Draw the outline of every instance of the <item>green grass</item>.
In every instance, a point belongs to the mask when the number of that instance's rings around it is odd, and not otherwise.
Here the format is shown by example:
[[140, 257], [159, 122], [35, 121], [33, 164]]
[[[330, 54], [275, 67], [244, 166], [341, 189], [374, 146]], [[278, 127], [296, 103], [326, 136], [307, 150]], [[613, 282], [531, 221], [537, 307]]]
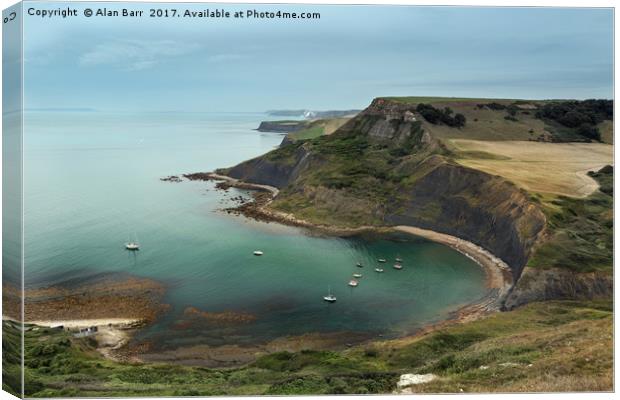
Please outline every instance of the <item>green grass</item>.
[[[342, 351], [308, 351], [275, 353], [260, 357], [253, 363], [242, 368], [216, 369], [158, 364], [137, 365], [117, 363], [102, 358], [94, 349], [91, 340], [73, 338], [65, 332], [53, 329], [30, 330], [25, 333], [26, 347], [26, 394], [32, 397], [182, 396], [288, 394], [360, 394], [389, 393], [394, 390], [401, 373], [435, 373], [439, 378], [435, 381], [414, 387], [415, 391], [430, 392], [530, 391], [561, 390], [610, 390], [612, 371], [612, 302], [602, 300], [585, 302], [563, 301], [531, 304], [510, 312], [498, 313], [474, 322], [449, 326], [421, 337], [370, 343]], [[19, 334], [17, 328], [4, 326], [3, 347]], [[575, 382], [563, 388], [558, 386], [567, 382]]]
[[[290, 187], [283, 188], [280, 194], [271, 206], [281, 211], [294, 213], [298, 217], [318, 223], [328, 223], [344, 226], [381, 225], [383, 221], [377, 210], [386, 204], [394, 202], [403, 193], [399, 188], [407, 184], [407, 180], [411, 175], [409, 169], [400, 167], [405, 160], [413, 168], [428, 156], [428, 152], [421, 151], [414, 155], [419, 149], [422, 132], [419, 122], [411, 127], [411, 136], [402, 143], [396, 144], [373, 141], [366, 135], [361, 135], [354, 132], [337, 132], [331, 135], [321, 136], [303, 142], [304, 147], [312, 154], [320, 154], [320, 159], [316, 165], [305, 170]], [[300, 144], [296, 141], [293, 145], [285, 146], [266, 155], [267, 159], [275, 161], [274, 157], [288, 159], [284, 153], [294, 152], [293, 146]], [[332, 211], [342, 202], [347, 202], [347, 207], [336, 214]], [[322, 201], [315, 201], [316, 196], [322, 197]], [[329, 191], [330, 196], [319, 196]]]
[[3, 352], [2, 367], [2, 386], [4, 390], [16, 396], [20, 397], [21, 389], [21, 336], [19, 331], [20, 325], [11, 321], [3, 320], [2, 339], [2, 348]]
[[285, 125], [297, 125], [302, 124], [307, 122], [303, 120], [276, 120], [272, 121], [263, 121], [270, 124]]
[[303, 140], [312, 139], [320, 136], [324, 134], [324, 126], [319, 124], [315, 124], [299, 131], [288, 134], [289, 138], [296, 140]]
[[584, 199], [579, 199], [560, 196], [546, 202], [544, 209], [548, 220], [548, 226], [551, 236], [535, 252], [528, 262], [528, 266], [538, 268], [562, 267], [578, 272], [606, 271], [611, 273], [613, 266], [613, 168], [609, 166], [589, 175], [598, 180], [601, 189]]
[[428, 103], [464, 102], [480, 103], [493, 102], [513, 102], [517, 100], [513, 99], [485, 98], [450, 97], [437, 97], [429, 96], [431, 97], [419, 96], [406, 96], [402, 97], [381, 97], [384, 99], [401, 103], [409, 104]]

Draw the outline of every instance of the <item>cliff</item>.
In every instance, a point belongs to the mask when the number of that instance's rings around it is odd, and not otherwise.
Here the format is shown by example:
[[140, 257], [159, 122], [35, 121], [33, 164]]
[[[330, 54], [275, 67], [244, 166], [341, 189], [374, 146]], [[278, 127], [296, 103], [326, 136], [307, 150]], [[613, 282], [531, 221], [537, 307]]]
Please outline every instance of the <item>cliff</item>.
[[539, 301], [563, 299], [584, 299], [613, 298], [613, 274], [598, 271], [583, 273], [579, 273], [563, 268], [538, 269], [526, 267], [517, 283], [504, 302], [504, 309], [510, 310], [528, 303]]
[[299, 121], [291, 120], [286, 120], [282, 121], [264, 121], [259, 124], [258, 131], [263, 132], [286, 133], [295, 132], [306, 128], [308, 121], [303, 120]]

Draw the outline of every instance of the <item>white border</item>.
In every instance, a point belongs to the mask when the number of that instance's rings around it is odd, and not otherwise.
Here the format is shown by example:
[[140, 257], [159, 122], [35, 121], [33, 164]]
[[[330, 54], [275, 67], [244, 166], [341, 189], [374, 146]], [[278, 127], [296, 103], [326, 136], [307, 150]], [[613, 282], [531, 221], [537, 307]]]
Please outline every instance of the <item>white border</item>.
[[[571, 0], [507, 0], [503, 1], [483, 0], [449, 0], [445, 1], [431, 0], [416, 1], [412, 0], [390, 0], [385, 2], [369, 0], [319, 0], [305, 1], [301, 0], [275, 1], [246, 0], [242, 1], [220, 0], [211, 3], [227, 3], [236, 4], [243, 3], [298, 4], [314, 4], [327, 5], [331, 4], [352, 5], [404, 5], [427, 6], [471, 6], [494, 7], [546, 7], [550, 6], [561, 7], [599, 7], [614, 8], [614, 22], [616, 1], [611, 0], [591, 0], [587, 1]], [[503, 394], [495, 395], [473, 394], [459, 394], [458, 398], [473, 399], [520, 399], [531, 400], [540, 398], [557, 400], [598, 399], [617, 398], [616, 393], [563, 393], [559, 394]], [[397, 398], [409, 399], [420, 398], [431, 400], [445, 399], [449, 396], [458, 396], [456, 395], [427, 395], [405, 396], [401, 395]], [[287, 396], [286, 399], [301, 399], [324, 400], [328, 398], [335, 398], [343, 396]], [[189, 1], [171, 0], [140, 0], [135, 2], [154, 3], [189, 3]], [[615, 58], [615, 52], [618, 41], [618, 33], [614, 28], [614, 78], [618, 67]], [[18, 2], [10, 0], [0, 0], [0, 7], [4, 9]], [[0, 392], [0, 400], [14, 399], [14, 397], [5, 392]], [[617, 235], [618, 229], [614, 228], [614, 249], [618, 248], [619, 239]], [[397, 397], [386, 395], [371, 396], [375, 399], [393, 399]], [[620, 352], [614, 341], [614, 366]], [[254, 396], [259, 399], [278, 399], [278, 397], [266, 396]], [[618, 378], [618, 369], [614, 368], [614, 388]], [[360, 399], [369, 397], [367, 396], [347, 396], [347, 398]], [[614, 281], [617, 276], [616, 262], [614, 256]], [[615, 290], [614, 304], [617, 304], [618, 292]], [[614, 84], [614, 99], [618, 97], [617, 89]], [[618, 184], [617, 173], [614, 180], [614, 189]], [[98, 2], [95, 0], [83, 0], [79, 2]], [[616, 330], [614, 312], [614, 340]], [[617, 108], [614, 102], [614, 112], [617, 116]], [[0, 29], [0, 44], [2, 34]], [[171, 399], [187, 399], [187, 398], [173, 398]], [[614, 139], [615, 137], [615, 123], [614, 125]]]

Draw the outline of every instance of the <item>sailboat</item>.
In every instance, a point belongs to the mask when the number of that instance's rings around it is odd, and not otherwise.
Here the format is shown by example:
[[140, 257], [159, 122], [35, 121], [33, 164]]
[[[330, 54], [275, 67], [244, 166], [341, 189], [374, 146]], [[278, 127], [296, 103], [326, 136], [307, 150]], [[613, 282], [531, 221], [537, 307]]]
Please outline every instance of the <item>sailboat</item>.
[[126, 249], [131, 251], [135, 251], [139, 250], [140, 246], [137, 240], [136, 238], [136, 240], [125, 243], [125, 247]]
[[323, 300], [330, 303], [336, 302], [337, 298], [332, 294], [329, 285], [328, 288], [328, 295], [323, 297]]

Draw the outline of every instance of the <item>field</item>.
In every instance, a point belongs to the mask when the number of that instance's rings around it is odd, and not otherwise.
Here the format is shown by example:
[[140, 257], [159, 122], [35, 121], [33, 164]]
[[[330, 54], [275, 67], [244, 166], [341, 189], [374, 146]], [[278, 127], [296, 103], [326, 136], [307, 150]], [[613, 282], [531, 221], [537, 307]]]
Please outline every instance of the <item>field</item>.
[[466, 166], [478, 169], [496, 175], [500, 175], [532, 192], [557, 194], [574, 197], [584, 197], [592, 193], [598, 188], [598, 184], [592, 178], [587, 175], [587, 171], [598, 170], [604, 166], [613, 164], [613, 146], [599, 143], [549, 143], [522, 141], [485, 141], [453, 139], [448, 141], [456, 151], [456, 155], [458, 162]]

